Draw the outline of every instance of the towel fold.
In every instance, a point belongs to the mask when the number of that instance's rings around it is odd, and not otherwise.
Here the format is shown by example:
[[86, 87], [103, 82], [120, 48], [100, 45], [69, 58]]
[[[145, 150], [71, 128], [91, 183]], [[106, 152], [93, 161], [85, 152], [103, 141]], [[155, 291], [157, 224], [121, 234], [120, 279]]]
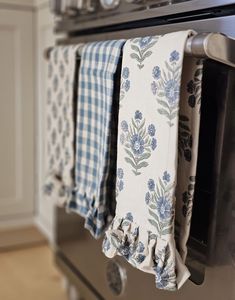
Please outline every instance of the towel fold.
[[200, 119], [201, 100], [202, 82], [203, 61], [190, 57], [185, 57], [184, 61], [182, 77], [182, 82], [180, 102], [178, 140], [178, 168], [177, 173], [176, 200], [176, 213], [175, 218], [177, 247], [181, 256], [183, 261], [185, 262], [187, 254], [187, 243], [189, 235], [193, 208], [193, 202], [196, 179], [196, 174], [198, 150]]
[[75, 173], [75, 181], [76, 186], [74, 198], [69, 202], [68, 209], [78, 213], [85, 218], [85, 226], [95, 238], [99, 238], [102, 234], [113, 216], [114, 212], [111, 205], [114, 201], [116, 156], [115, 158], [116, 139], [113, 138], [115, 134], [112, 130], [111, 116], [113, 107], [114, 85], [114, 78], [124, 40], [114, 41], [110, 41], [98, 42], [87, 44], [83, 47], [81, 58], [81, 63], [79, 73], [79, 82], [77, 112], [76, 152]]
[[73, 103], [74, 99], [74, 93], [76, 61], [77, 50], [83, 45], [79, 45], [75, 46], [60, 46], [56, 47], [51, 51], [48, 66], [48, 84], [46, 108], [46, 172], [46, 176], [44, 188], [45, 194], [54, 200], [57, 204], [62, 205], [71, 198], [71, 193], [74, 186], [73, 174], [74, 166], [74, 123], [73, 119], [74, 109]]
[[[186, 113], [189, 118], [195, 112], [191, 109], [181, 109], [180, 106], [190, 105], [184, 93], [181, 99], [180, 94], [180, 88], [186, 88], [182, 79], [182, 74], [185, 44], [192, 31], [183, 31], [159, 36], [132, 39], [127, 41], [123, 50], [122, 75], [120, 94], [121, 105], [119, 113], [116, 194], [117, 200], [116, 215], [107, 231], [103, 244], [103, 251], [108, 258], [117, 255], [125, 257], [127, 261], [140, 270], [154, 274], [156, 279], [156, 286], [161, 289], [170, 290], [175, 290], [180, 288], [190, 275], [181, 257], [176, 248], [174, 228], [176, 202], [175, 197], [177, 178], [178, 148], [178, 128], [186, 130], [187, 124], [186, 118], [178, 115]], [[188, 66], [187, 59], [184, 66], [187, 70], [187, 82], [191, 80], [196, 69], [190, 61]], [[195, 147], [191, 154], [193, 158], [193, 163], [196, 164], [198, 131], [194, 130]], [[186, 180], [178, 190], [180, 195], [184, 189], [187, 180], [178, 173], [178, 177]], [[186, 174], [194, 173], [195, 165]], [[180, 162], [181, 167], [180, 172], [184, 170], [184, 164]], [[185, 223], [181, 221], [181, 233]], [[182, 136], [186, 138], [185, 134], [181, 132]], [[186, 157], [188, 152], [184, 148]], [[180, 124], [185, 120], [186, 124]]]

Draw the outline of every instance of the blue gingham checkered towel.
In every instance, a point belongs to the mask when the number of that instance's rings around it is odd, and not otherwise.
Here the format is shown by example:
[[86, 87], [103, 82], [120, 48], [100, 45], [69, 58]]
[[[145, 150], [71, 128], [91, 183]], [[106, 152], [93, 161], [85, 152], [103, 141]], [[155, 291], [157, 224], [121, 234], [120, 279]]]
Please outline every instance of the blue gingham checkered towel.
[[111, 119], [113, 119], [112, 115], [114, 90], [114, 77], [120, 57], [121, 49], [125, 40], [112, 40], [110, 41], [97, 42], [86, 44], [83, 48], [81, 58], [81, 63], [79, 73], [79, 78], [77, 116], [76, 148], [75, 177], [75, 183], [76, 187], [74, 199], [70, 201], [68, 209], [76, 212], [85, 218], [85, 226], [95, 238], [99, 238], [102, 234], [107, 226], [112, 216], [112, 212], [110, 208], [114, 200], [115, 184], [115, 169], [116, 161], [112, 157], [115, 147], [112, 143], [113, 138], [112, 125]]

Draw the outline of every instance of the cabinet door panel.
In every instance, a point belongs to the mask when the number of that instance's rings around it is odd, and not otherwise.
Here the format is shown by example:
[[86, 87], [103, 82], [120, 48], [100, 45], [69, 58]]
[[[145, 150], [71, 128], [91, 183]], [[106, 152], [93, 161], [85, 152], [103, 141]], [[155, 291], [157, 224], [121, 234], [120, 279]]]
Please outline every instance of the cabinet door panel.
[[17, 11], [0, 9], [0, 220], [7, 218], [22, 215], [32, 215], [34, 207], [34, 84], [33, 61], [33, 11]]

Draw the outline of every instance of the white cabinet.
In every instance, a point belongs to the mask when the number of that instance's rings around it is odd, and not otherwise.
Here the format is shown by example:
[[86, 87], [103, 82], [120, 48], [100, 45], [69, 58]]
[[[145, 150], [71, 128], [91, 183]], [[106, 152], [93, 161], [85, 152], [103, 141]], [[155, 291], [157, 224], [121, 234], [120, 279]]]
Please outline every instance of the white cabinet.
[[34, 47], [33, 43], [34, 27], [33, 11], [30, 9], [23, 10], [5, 9], [0, 8], [0, 226], [10, 222], [18, 224], [20, 222], [26, 223], [32, 220], [34, 209], [34, 109]]
[[45, 169], [44, 165], [45, 159], [45, 111], [47, 63], [43, 55], [44, 50], [49, 46], [54, 46], [55, 36], [53, 32], [54, 22], [53, 16], [49, 11], [49, 0], [0, 0], [0, 228], [11, 225], [15, 226], [27, 224], [31, 224], [35, 221], [51, 240], [53, 240], [54, 204], [50, 199], [45, 198], [42, 191], [44, 180]]

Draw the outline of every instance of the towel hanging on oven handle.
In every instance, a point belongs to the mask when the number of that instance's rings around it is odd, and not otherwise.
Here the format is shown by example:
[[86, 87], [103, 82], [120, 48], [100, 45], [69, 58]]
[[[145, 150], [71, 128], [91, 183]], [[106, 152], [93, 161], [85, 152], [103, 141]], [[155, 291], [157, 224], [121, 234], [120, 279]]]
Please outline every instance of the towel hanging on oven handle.
[[208, 58], [222, 63], [231, 67], [235, 67], [235, 40], [221, 33], [200, 33], [189, 38], [186, 47], [185, 52], [196, 57], [204, 58]]
[[[199, 33], [189, 38], [186, 44], [185, 51], [186, 54], [202, 58], [208, 58], [222, 63], [229, 66], [235, 67], [235, 40], [221, 33]], [[74, 39], [65, 39], [63, 40], [59, 40], [58, 43], [59, 45], [72, 44], [76, 43]], [[48, 60], [52, 47], [45, 49], [44, 56]], [[80, 57], [78, 54], [78, 60]]]

